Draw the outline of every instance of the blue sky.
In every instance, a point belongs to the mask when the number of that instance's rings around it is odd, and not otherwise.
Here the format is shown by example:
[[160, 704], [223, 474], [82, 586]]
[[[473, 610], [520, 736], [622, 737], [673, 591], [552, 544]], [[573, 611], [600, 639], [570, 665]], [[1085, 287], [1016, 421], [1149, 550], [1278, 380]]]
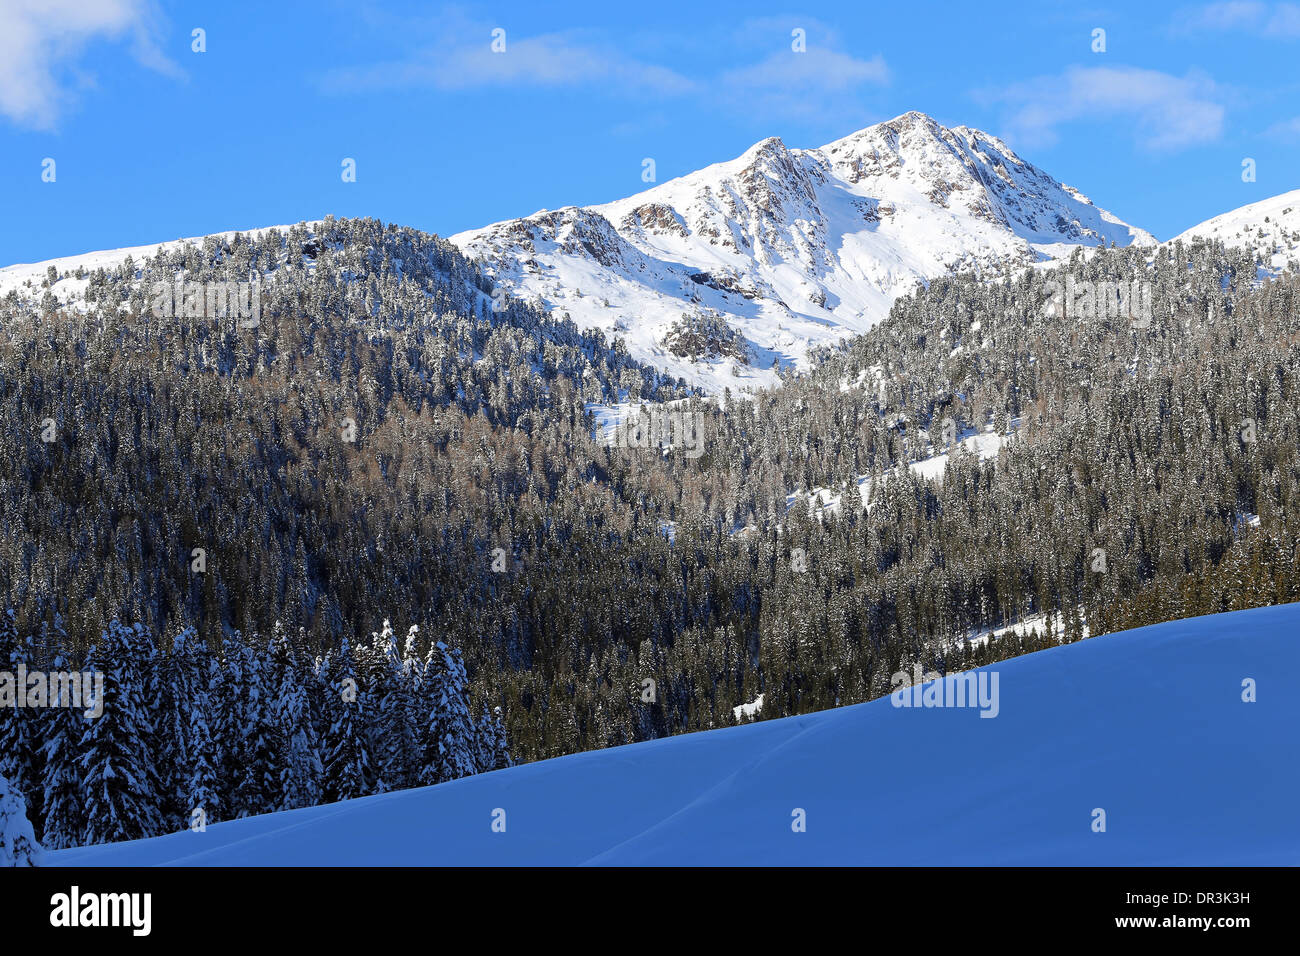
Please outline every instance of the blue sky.
[[[1166, 238], [1212, 215], [1300, 186], [1300, 107], [1300, 3], [1122, 4], [863, 2], [798, 6], [753, 2], [489, 3], [315, 2], [190, 4], [133, 0], [0, 0], [0, 189], [4, 213], [0, 264], [335, 215], [369, 215], [446, 235], [543, 208], [608, 201], [643, 189], [643, 159], [654, 158], [658, 182], [736, 156], [764, 136], [779, 135], [790, 146], [816, 146], [909, 110], [924, 110], [946, 125], [971, 125], [1003, 137], [1017, 152], [1128, 221]], [[343, 182], [343, 159], [356, 161], [356, 182]], [[1242, 182], [1242, 162], [1255, 160], [1256, 181]], [[205, 30], [206, 52], [193, 52], [195, 28]], [[504, 30], [504, 53], [491, 51], [495, 29]], [[54, 159], [54, 182], [42, 181], [45, 159]], [[794, 30], [802, 30], [806, 52], [794, 53]], [[1097, 29], [1105, 30], [1105, 52], [1093, 51]]]

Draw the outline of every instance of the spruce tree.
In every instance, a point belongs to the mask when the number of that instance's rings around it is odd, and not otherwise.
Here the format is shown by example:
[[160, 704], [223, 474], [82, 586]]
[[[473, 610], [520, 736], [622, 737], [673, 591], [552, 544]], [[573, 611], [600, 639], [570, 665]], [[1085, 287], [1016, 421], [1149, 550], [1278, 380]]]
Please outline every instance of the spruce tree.
[[317, 677], [304, 663], [298, 650], [290, 641], [283, 629], [277, 626], [269, 651], [267, 685], [273, 695], [271, 702], [275, 721], [283, 738], [286, 750], [279, 772], [280, 805], [275, 809], [292, 809], [314, 805], [319, 802], [322, 770], [315, 727], [310, 711], [312, 697], [310, 685]]
[[221, 820], [222, 809], [217, 769], [218, 756], [211, 725], [213, 711], [211, 690], [215, 677], [216, 664], [206, 647], [191, 628], [179, 635], [173, 654], [178, 658], [176, 669], [183, 677], [185, 696], [176, 698], [179, 714], [176, 731], [179, 735], [181, 760], [178, 764], [176, 777], [178, 816], [175, 822], [181, 829], [194, 823], [196, 811], [200, 811], [205, 824]]
[[430, 648], [425, 668], [425, 696], [428, 713], [423, 766], [419, 782], [425, 785], [444, 782], [474, 773], [476, 769], [474, 728], [469, 709], [468, 682], [459, 652], [451, 650], [442, 642], [435, 642]]
[[0, 773], [0, 868], [37, 866], [41, 864], [43, 851], [36, 839], [32, 825], [27, 815], [26, 806], [22, 793], [4, 775]]
[[103, 714], [88, 721], [80, 742], [81, 795], [84, 802], [84, 824], [79, 842], [86, 845], [154, 836], [163, 830], [152, 760], [147, 744], [151, 727], [141, 679], [146, 665], [140, 658], [145, 646], [137, 626], [128, 627], [115, 620], [110, 622], [91, 658], [90, 669], [103, 679]]
[[[43, 814], [39, 831], [41, 841], [47, 847], [55, 849], [79, 845], [85, 824], [85, 809], [82, 790], [82, 773], [80, 765], [80, 744], [86, 725], [82, 710], [69, 706], [67, 701], [57, 698], [51, 701], [42, 718], [42, 745], [41, 754], [44, 766], [42, 797]], [[51, 667], [57, 671], [65, 671], [70, 665], [62, 656], [55, 655]]]
[[[5, 609], [0, 615], [0, 670], [6, 673], [0, 680], [0, 776], [6, 777], [21, 794], [36, 792], [39, 778], [38, 710], [17, 706], [27, 689], [18, 685], [20, 673], [33, 669], [30, 640], [20, 638], [12, 609]], [[5, 699], [11, 693], [14, 699]]]
[[328, 803], [364, 795], [371, 764], [365, 732], [365, 716], [362, 711], [362, 700], [356, 680], [355, 661], [346, 638], [337, 653], [327, 658], [325, 666], [326, 683], [325, 706], [329, 725], [323, 741], [323, 796]]

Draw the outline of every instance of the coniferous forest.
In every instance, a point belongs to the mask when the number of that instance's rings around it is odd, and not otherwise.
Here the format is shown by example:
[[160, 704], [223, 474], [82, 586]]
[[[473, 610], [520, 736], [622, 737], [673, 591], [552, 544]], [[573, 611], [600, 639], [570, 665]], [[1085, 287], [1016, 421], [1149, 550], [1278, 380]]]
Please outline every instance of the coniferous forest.
[[[1300, 600], [1300, 272], [1263, 273], [1251, 253], [1210, 242], [1077, 253], [1052, 269], [939, 279], [896, 302], [887, 320], [755, 397], [705, 396], [633, 359], [622, 344], [499, 294], [476, 264], [436, 237], [370, 220], [332, 221], [193, 245], [83, 275], [89, 311], [64, 309], [46, 286], [8, 294], [0, 314], [0, 669], [103, 672], [107, 710], [94, 722], [69, 709], [0, 709], [0, 774], [25, 795], [38, 839], [52, 847], [128, 839], [223, 819], [435, 783], [520, 762], [736, 723], [734, 709], [762, 697], [761, 720], [859, 702], [888, 694], [896, 671], [954, 672], [1053, 645], [1181, 617]], [[703, 453], [611, 444], [596, 421], [597, 408], [662, 402], [700, 422]], [[260, 281], [261, 318], [249, 327], [196, 306], [157, 316], [156, 284], [244, 282]], [[1063, 276], [1079, 283], [1150, 284], [1149, 322], [1115, 309], [1045, 309]], [[995, 454], [972, 454], [968, 438], [993, 438]], [[389, 620], [418, 624], [398, 637]]]

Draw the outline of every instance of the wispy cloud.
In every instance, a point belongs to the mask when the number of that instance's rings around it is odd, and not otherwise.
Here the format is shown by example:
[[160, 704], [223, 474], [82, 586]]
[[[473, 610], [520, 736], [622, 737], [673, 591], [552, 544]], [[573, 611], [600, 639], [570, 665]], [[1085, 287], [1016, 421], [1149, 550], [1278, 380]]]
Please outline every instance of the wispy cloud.
[[[802, 116], [858, 106], [854, 97], [866, 87], [888, 84], [891, 74], [881, 55], [863, 59], [840, 50], [834, 30], [808, 17], [754, 19], [738, 24], [725, 40], [698, 40], [725, 49], [732, 62], [749, 60], [745, 65], [686, 74], [676, 65], [684, 60], [700, 63], [699, 57], [672, 57], [673, 65], [636, 55], [636, 51], [655, 46], [653, 34], [631, 45], [626, 37], [613, 38], [594, 30], [574, 30], [529, 36], [505, 31], [503, 51], [493, 52], [493, 24], [471, 21], [457, 8], [446, 8], [413, 28], [438, 36], [437, 43], [424, 44], [405, 57], [379, 63], [332, 70], [320, 79], [325, 91], [337, 93], [420, 88], [451, 92], [487, 88], [583, 88], [610, 95], [692, 96], [721, 107], [770, 116]], [[803, 49], [796, 53], [792, 32], [801, 31]]]
[[1049, 145], [1057, 140], [1059, 127], [1071, 122], [1106, 120], [1131, 123], [1139, 146], [1154, 151], [1171, 151], [1217, 140], [1222, 135], [1225, 117], [1224, 94], [1211, 78], [1195, 72], [1181, 77], [1153, 70], [1130, 67], [1072, 68], [1057, 76], [1045, 76], [997, 90], [977, 92], [977, 98], [990, 103], [1003, 102], [1010, 111], [1004, 123], [1009, 137], [1029, 146]]
[[162, 52], [155, 40], [156, 11], [150, 0], [0, 0], [0, 113], [20, 125], [40, 129], [52, 129], [77, 90], [94, 84], [94, 77], [78, 64], [88, 42], [101, 39], [128, 43], [132, 57], [144, 67], [172, 75], [180, 74], [179, 67]]
[[1201, 6], [1185, 12], [1178, 18], [1175, 29], [1181, 32], [1217, 32], [1240, 31], [1259, 35], [1289, 38], [1300, 37], [1300, 4], [1292, 2], [1268, 3], [1261, 0], [1228, 0]]
[[482, 25], [458, 30], [456, 41], [425, 47], [409, 58], [361, 67], [334, 70], [324, 77], [324, 87], [334, 92], [422, 87], [448, 91], [517, 86], [550, 87], [597, 86], [609, 92], [675, 95], [693, 91], [693, 82], [670, 68], [636, 60], [588, 31], [568, 31], [532, 36], [516, 36], [507, 31], [498, 40], [498, 51], [493, 51], [493, 26]]
[[1300, 141], [1300, 116], [1274, 123], [1265, 130], [1265, 136], [1274, 139], [1292, 142]]
[[891, 72], [882, 54], [860, 56], [848, 51], [836, 27], [802, 13], [751, 18], [739, 24], [732, 35], [733, 49], [740, 55], [748, 51], [754, 62], [723, 71], [709, 89], [728, 107], [776, 119], [795, 119], [839, 125], [862, 111], [864, 95], [891, 82]]
[[810, 47], [804, 52], [778, 52], [753, 65], [728, 71], [721, 75], [719, 89], [736, 103], [744, 103], [751, 109], [775, 116], [805, 116], [811, 113], [837, 112], [854, 104], [856, 96], [864, 87], [883, 86], [890, 82], [890, 72], [883, 58], [877, 55], [865, 60], [831, 49]]

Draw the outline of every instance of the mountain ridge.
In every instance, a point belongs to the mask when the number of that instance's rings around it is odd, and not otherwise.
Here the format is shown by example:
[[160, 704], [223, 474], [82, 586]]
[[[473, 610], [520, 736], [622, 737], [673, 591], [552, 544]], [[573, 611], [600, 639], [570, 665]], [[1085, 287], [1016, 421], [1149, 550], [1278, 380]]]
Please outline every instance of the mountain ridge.
[[[609, 203], [544, 210], [448, 237], [500, 288], [584, 327], [622, 338], [634, 358], [714, 393], [776, 384], [779, 369], [805, 366], [813, 349], [865, 331], [885, 316], [896, 297], [941, 275], [1057, 265], [1076, 248], [1094, 249], [1106, 243], [1156, 245], [1156, 238], [1094, 204], [1087, 196], [1017, 156], [1000, 138], [968, 126], [945, 127], [915, 110], [812, 149], [790, 148], [776, 135], [760, 140], [735, 159], [722, 161]], [[1259, 249], [1273, 274], [1300, 255], [1300, 189], [1213, 216], [1163, 244], [1208, 237]], [[60, 302], [76, 306], [86, 282], [74, 274], [185, 245], [235, 236], [229, 231], [135, 247], [104, 250], [0, 268], [0, 293], [39, 294], [51, 265], [61, 276], [50, 289]], [[245, 230], [247, 237], [295, 228], [288, 225]], [[683, 353], [683, 343], [705, 349], [701, 354]], [[298, 227], [314, 228], [325, 220], [304, 220]]]
[[[983, 272], [1055, 258], [1081, 245], [1155, 245], [1155, 236], [1124, 222], [1015, 154], [998, 137], [967, 127], [945, 128], [924, 113], [910, 112], [813, 149], [791, 149], [778, 137], [764, 138], [735, 159], [711, 165], [622, 199], [598, 205], [547, 210], [448, 237], [511, 293], [539, 299], [543, 307], [570, 314], [580, 326], [592, 325], [625, 337], [632, 354], [710, 390], [772, 384], [776, 368], [803, 364], [811, 347], [864, 331], [884, 317], [894, 299], [923, 281], [954, 272]], [[664, 341], [684, 310], [722, 318], [744, 337], [751, 362], [674, 355]]]
[[1169, 243], [1206, 239], [1219, 240], [1228, 245], [1244, 246], [1256, 250], [1273, 270], [1278, 270], [1300, 258], [1300, 188], [1241, 206], [1203, 221], [1174, 237]]

